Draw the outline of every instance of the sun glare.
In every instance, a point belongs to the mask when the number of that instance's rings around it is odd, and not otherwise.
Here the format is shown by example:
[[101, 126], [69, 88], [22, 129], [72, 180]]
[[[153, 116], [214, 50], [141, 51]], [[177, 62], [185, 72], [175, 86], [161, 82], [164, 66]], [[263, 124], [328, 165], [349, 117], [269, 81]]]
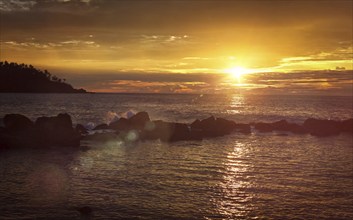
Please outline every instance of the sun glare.
[[225, 70], [225, 73], [229, 74], [235, 78], [237, 79], [241, 79], [243, 75], [250, 73], [250, 70], [239, 66], [237, 67], [235, 67], [228, 69]]

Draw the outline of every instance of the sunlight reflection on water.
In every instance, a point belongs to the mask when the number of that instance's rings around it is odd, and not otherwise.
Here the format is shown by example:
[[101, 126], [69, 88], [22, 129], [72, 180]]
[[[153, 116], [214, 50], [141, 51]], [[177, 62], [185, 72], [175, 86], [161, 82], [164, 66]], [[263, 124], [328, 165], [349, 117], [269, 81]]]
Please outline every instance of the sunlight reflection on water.
[[236, 114], [241, 114], [244, 110], [245, 104], [245, 100], [244, 96], [240, 95], [236, 95], [232, 96], [229, 106], [227, 109], [226, 113], [229, 114], [233, 115]]
[[242, 217], [249, 216], [248, 214], [253, 208], [250, 202], [252, 198], [252, 195], [246, 192], [246, 188], [250, 188], [252, 184], [249, 180], [246, 175], [250, 171], [248, 171], [251, 166], [245, 158], [247, 153], [247, 147], [244, 143], [236, 142], [232, 151], [229, 152], [226, 158], [226, 160], [223, 164], [226, 169], [223, 176], [223, 180], [219, 184], [223, 195], [221, 200], [217, 200], [216, 203], [218, 210], [222, 216], [226, 216], [230, 218], [238, 217]]

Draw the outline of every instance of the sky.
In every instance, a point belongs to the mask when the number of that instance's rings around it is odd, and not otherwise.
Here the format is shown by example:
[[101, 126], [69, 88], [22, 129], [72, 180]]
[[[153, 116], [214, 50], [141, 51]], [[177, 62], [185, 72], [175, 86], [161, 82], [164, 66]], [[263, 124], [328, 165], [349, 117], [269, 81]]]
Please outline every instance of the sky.
[[101, 92], [196, 93], [313, 94], [327, 94], [352, 95], [353, 71], [353, 2], [349, 0], [316, 0], [312, 1], [294, 0], [267, 0], [257, 1], [247, 0], [72, 0], [0, 0], [0, 32], [0, 59], [14, 62], [31, 64], [41, 69], [46, 69], [77, 87], [82, 87], [90, 91]]

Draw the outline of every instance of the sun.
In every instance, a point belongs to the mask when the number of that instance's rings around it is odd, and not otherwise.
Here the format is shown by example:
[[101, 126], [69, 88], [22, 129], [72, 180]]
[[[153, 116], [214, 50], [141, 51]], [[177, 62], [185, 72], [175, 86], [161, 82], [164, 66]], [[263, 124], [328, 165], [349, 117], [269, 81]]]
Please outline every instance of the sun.
[[250, 73], [250, 70], [243, 67], [238, 66], [236, 67], [230, 68], [225, 70], [224, 72], [232, 76], [237, 79], [241, 79], [243, 75]]

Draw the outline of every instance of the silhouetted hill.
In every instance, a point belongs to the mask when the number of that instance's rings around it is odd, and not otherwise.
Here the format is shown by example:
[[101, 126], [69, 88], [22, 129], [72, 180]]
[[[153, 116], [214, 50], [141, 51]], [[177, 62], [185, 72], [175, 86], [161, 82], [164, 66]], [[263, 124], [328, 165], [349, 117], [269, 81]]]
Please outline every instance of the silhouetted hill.
[[4, 93], [11, 92], [17, 93], [21, 92], [28, 93], [83, 93], [87, 92], [83, 89], [75, 89], [69, 84], [65, 82], [65, 79], [61, 79], [55, 76], [50, 74], [47, 70], [42, 71], [33, 67], [32, 65], [12, 63], [6, 62], [0, 62], [0, 92]]

